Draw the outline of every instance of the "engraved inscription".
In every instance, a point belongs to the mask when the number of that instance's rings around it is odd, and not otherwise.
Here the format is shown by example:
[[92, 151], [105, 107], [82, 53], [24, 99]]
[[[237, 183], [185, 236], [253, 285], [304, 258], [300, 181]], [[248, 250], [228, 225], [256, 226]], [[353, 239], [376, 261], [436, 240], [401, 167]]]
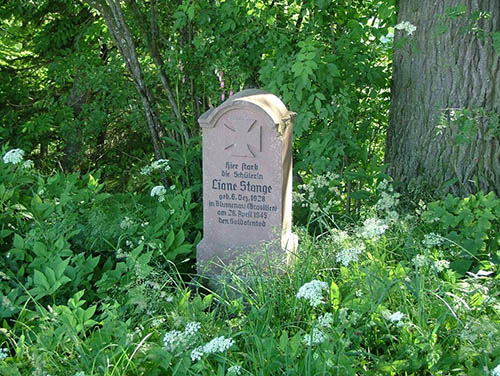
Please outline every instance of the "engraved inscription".
[[[273, 193], [273, 186], [268, 184], [263, 184], [259, 181], [264, 180], [264, 176], [260, 171], [259, 164], [255, 163], [249, 164], [244, 162], [240, 163], [236, 163], [231, 161], [225, 161], [220, 174], [222, 178], [213, 178], [210, 185], [213, 199], [209, 201], [209, 207], [213, 209], [218, 218], [218, 223], [222, 225], [232, 225], [258, 227], [267, 227], [266, 220], [270, 219], [270, 214], [278, 212], [278, 206], [269, 204], [267, 195]], [[231, 180], [222, 179], [225, 177]]]
[[224, 126], [227, 130], [226, 134], [229, 139], [227, 146], [223, 149], [230, 150], [232, 156], [254, 158], [257, 152], [261, 152], [261, 126], [256, 125], [257, 120], [235, 119], [229, 124], [224, 123]]

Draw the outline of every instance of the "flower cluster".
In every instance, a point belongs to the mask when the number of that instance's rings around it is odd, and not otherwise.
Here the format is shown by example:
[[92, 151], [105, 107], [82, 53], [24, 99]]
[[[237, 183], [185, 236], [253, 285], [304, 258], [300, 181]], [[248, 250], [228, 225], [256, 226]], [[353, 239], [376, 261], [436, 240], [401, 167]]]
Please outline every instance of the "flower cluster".
[[357, 262], [358, 260], [358, 256], [362, 253], [363, 249], [364, 248], [358, 247], [353, 247], [349, 248], [345, 248], [343, 249], [339, 252], [338, 253], [335, 260], [345, 266], [347, 266], [352, 262]]
[[412, 35], [416, 30], [417, 29], [416, 26], [407, 21], [403, 21], [395, 26], [395, 29], [402, 30], [407, 31], [405, 32], [409, 35]]
[[158, 200], [159, 202], [163, 202], [165, 199], [166, 190], [164, 186], [161, 185], [153, 187], [150, 194], [152, 198], [153, 197], [158, 196]]
[[[224, 77], [224, 71], [220, 71], [216, 68], [214, 71], [215, 74], [218, 78], [221, 90], [222, 88], [223, 90], [225, 86]], [[221, 101], [224, 101], [226, 98], [225, 92], [223, 91], [221, 95]], [[230, 98], [233, 94], [233, 91], [231, 90], [230, 89], [229, 96]]]
[[237, 365], [232, 365], [234, 366], [229, 367], [227, 371], [227, 374], [230, 375], [241, 375], [241, 366]]
[[316, 344], [320, 344], [326, 340], [327, 336], [324, 332], [324, 331], [318, 328], [313, 328], [311, 332], [311, 333], [305, 335], [302, 342], [308, 346], [311, 346]]
[[316, 326], [312, 329], [311, 333], [305, 335], [303, 339], [303, 343], [310, 346], [324, 342], [329, 336], [323, 330], [329, 327], [333, 324], [333, 316], [331, 313], [327, 313], [317, 318], [316, 322]]
[[126, 215], [120, 223], [120, 227], [123, 231], [124, 230], [128, 229], [134, 225], [134, 222], [127, 216]]
[[376, 204], [377, 211], [381, 213], [389, 222], [393, 222], [399, 219], [399, 215], [395, 209], [399, 203], [400, 194], [394, 191], [393, 186], [386, 180], [381, 181], [377, 187], [381, 194], [379, 199]]
[[333, 317], [332, 313], [327, 313], [317, 318], [318, 325], [325, 328], [330, 327], [333, 323]]
[[234, 343], [234, 339], [223, 337], [225, 336], [221, 336], [213, 339], [205, 345], [195, 348], [191, 353], [191, 357], [192, 361], [196, 361], [201, 359], [204, 355], [227, 351]]
[[5, 348], [0, 348], [0, 361], [8, 357], [8, 350]]
[[384, 221], [378, 218], [368, 218], [363, 222], [363, 226], [360, 234], [363, 238], [368, 239], [372, 239], [376, 238], [381, 235], [387, 230], [388, 226]]
[[186, 325], [185, 330], [181, 332], [177, 330], [173, 330], [166, 333], [163, 339], [164, 346], [167, 351], [173, 351], [177, 348], [189, 344], [194, 336], [199, 330], [201, 328], [201, 324], [197, 322], [191, 322]]
[[309, 206], [310, 210], [314, 213], [318, 213], [322, 210], [328, 212], [332, 206], [332, 200], [325, 202], [321, 202], [321, 206], [318, 201], [323, 199], [320, 196], [320, 192], [323, 188], [327, 188], [329, 193], [336, 193], [338, 196], [340, 193], [335, 185], [336, 181], [339, 179], [339, 175], [329, 172], [324, 175], [318, 175], [314, 177], [306, 184], [302, 184], [298, 186], [299, 193], [294, 191], [293, 196], [293, 200], [298, 203], [303, 207]]
[[436, 234], [432, 232], [433, 233], [426, 234], [424, 235], [424, 239], [422, 240], [422, 244], [427, 248], [431, 248], [439, 246], [443, 243], [443, 238], [439, 235]]
[[328, 286], [326, 282], [316, 280], [312, 280], [311, 282], [306, 283], [300, 287], [298, 292], [296, 296], [298, 299], [303, 298], [309, 301], [309, 303], [313, 308], [323, 303], [323, 298], [322, 293], [325, 288], [326, 290]]
[[159, 159], [155, 161], [154, 161], [149, 165], [142, 168], [140, 173], [143, 175], [150, 175], [153, 171], [162, 170], [166, 172], [168, 172], [171, 168], [170, 164], [169, 166], [169, 161], [165, 159]]
[[34, 162], [32, 160], [28, 159], [29, 160], [24, 161], [22, 165], [22, 168], [25, 169], [30, 169], [34, 168]]
[[22, 162], [23, 161], [25, 152], [21, 149], [17, 148], [9, 151], [3, 156], [3, 162], [7, 164], [9, 163], [14, 164], [18, 164]]
[[400, 321], [404, 318], [404, 314], [399, 311], [396, 312], [391, 314], [388, 318], [388, 320], [394, 323], [396, 323]]

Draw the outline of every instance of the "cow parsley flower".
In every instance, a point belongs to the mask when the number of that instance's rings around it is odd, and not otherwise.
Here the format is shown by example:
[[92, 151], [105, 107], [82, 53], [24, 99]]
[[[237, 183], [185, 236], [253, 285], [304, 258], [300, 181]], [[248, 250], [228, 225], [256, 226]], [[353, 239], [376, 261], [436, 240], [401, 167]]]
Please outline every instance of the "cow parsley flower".
[[443, 240], [441, 236], [434, 233], [424, 234], [424, 239], [422, 240], [422, 244], [427, 248], [431, 248], [439, 246], [443, 243]]
[[150, 194], [152, 198], [153, 197], [158, 196], [158, 201], [161, 202], [165, 200], [164, 194], [165, 196], [166, 191], [165, 187], [161, 185], [153, 187]]
[[32, 160], [28, 159], [29, 160], [24, 161], [22, 165], [22, 168], [25, 169], [32, 169], [34, 166], [34, 162]]
[[234, 340], [230, 338], [225, 338], [224, 336], [220, 336], [213, 339], [205, 345], [204, 344], [203, 349], [204, 353], [208, 354], [220, 352], [224, 352], [230, 348], [234, 343]]
[[316, 280], [312, 280], [311, 282], [306, 283], [300, 287], [298, 292], [296, 296], [298, 299], [303, 298], [309, 301], [309, 304], [313, 307], [315, 307], [322, 303], [323, 303], [322, 298], [322, 294], [323, 290], [327, 288], [328, 286], [326, 282]]
[[396, 312], [392, 314], [388, 317], [389, 321], [394, 322], [398, 322], [402, 320], [404, 316], [404, 314], [399, 311]]
[[318, 325], [325, 328], [330, 327], [333, 323], [333, 317], [332, 313], [327, 313], [317, 318]]
[[416, 26], [407, 21], [403, 21], [395, 26], [396, 29], [400, 30], [404, 30], [406, 31], [408, 35], [412, 35], [416, 30], [417, 29]]
[[186, 326], [183, 332], [177, 330], [173, 330], [166, 333], [163, 340], [165, 349], [168, 351], [173, 351], [178, 347], [183, 346], [190, 343], [194, 335], [198, 332], [202, 325], [198, 322], [189, 322]]
[[229, 367], [227, 371], [227, 374], [230, 375], [241, 375], [241, 366], [237, 365], [232, 365], [234, 366]]
[[308, 334], [305, 335], [302, 342], [308, 346], [311, 346], [316, 344], [320, 344], [325, 341], [328, 337], [321, 329], [317, 328], [313, 328], [312, 332]]
[[201, 360], [204, 354], [203, 350], [203, 346], [200, 346], [192, 350], [190, 357], [191, 355], [191, 359], [193, 362], [196, 361]]
[[140, 172], [143, 175], [150, 175], [153, 171], [160, 170], [164, 170], [165, 172], [170, 171], [171, 167], [168, 160], [166, 159], [159, 159], [154, 161], [149, 165], [144, 167], [143, 167]]
[[437, 273], [443, 272], [444, 270], [449, 269], [450, 265], [450, 262], [447, 260], [436, 260], [438, 261], [434, 261], [432, 265], [432, 269]]
[[184, 332], [186, 335], [191, 336], [192, 336], [198, 332], [201, 327], [201, 324], [198, 322], [189, 322], [186, 326]]
[[166, 333], [163, 339], [163, 343], [166, 350], [168, 351], [172, 351], [174, 350], [183, 343], [184, 339], [183, 337], [183, 333], [177, 330], [173, 330]]
[[337, 255], [335, 260], [345, 266], [347, 266], [352, 262], [356, 262], [358, 261], [358, 257], [362, 252], [362, 248], [352, 247], [350, 248], [345, 248], [340, 251]]
[[201, 359], [204, 355], [227, 351], [234, 343], [234, 339], [223, 337], [225, 336], [220, 336], [214, 338], [209, 342], [202, 346], [195, 348], [191, 353], [191, 357], [192, 361], [196, 361]]
[[412, 259], [412, 263], [418, 268], [422, 268], [428, 266], [431, 262], [431, 261], [426, 255], [418, 254]]
[[8, 350], [5, 348], [0, 348], [0, 361], [1, 361], [6, 358], [8, 357]]
[[25, 152], [21, 149], [17, 148], [9, 151], [3, 156], [3, 162], [7, 164], [7, 163], [18, 164], [22, 162], [23, 161]]
[[383, 220], [376, 218], [369, 218], [364, 221], [363, 226], [361, 230], [361, 237], [368, 239], [372, 239], [377, 237], [381, 235], [387, 230], [388, 226]]
[[500, 376], [500, 364], [498, 365], [492, 370], [490, 374], [492, 375], [490, 376]]

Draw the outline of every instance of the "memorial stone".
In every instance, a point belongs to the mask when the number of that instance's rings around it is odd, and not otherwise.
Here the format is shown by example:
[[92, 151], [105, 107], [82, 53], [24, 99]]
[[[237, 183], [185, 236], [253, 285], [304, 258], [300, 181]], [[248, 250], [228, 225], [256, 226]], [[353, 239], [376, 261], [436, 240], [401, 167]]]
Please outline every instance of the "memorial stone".
[[277, 266], [281, 266], [288, 261], [297, 244], [297, 237], [291, 232], [292, 218], [292, 134], [294, 113], [288, 111], [280, 99], [272, 94], [253, 89], [243, 91], [233, 96], [218, 107], [210, 110], [201, 116], [198, 120], [203, 132], [203, 210], [204, 236], [197, 248], [197, 269], [200, 274], [220, 274], [222, 266], [229, 266], [246, 259], [256, 264], [264, 264], [272, 260]]

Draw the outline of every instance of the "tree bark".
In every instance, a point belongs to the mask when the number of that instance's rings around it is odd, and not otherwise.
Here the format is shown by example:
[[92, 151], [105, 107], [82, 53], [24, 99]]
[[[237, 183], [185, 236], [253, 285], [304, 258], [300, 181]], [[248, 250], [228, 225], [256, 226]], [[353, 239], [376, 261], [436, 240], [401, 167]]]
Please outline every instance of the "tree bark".
[[[156, 160], [162, 158], [161, 150], [162, 144], [160, 137], [163, 128], [157, 115], [155, 109], [155, 101], [151, 91], [146, 85], [138, 59], [134, 42], [131, 34], [124, 19], [119, 0], [86, 0], [86, 2], [95, 7], [102, 15], [108, 27], [108, 29], [123, 58], [141, 99], [144, 109], [152, 141]], [[164, 185], [167, 179], [163, 176]]]
[[[389, 124], [386, 146], [386, 162], [390, 164], [389, 173], [407, 189], [412, 190], [426, 188], [438, 192], [464, 196], [478, 190], [500, 192], [500, 156], [498, 111], [500, 106], [500, 91], [499, 56], [494, 47], [493, 33], [500, 29], [500, 3], [496, 0], [471, 0], [466, 2], [458, 0], [399, 0], [399, 11], [398, 22], [407, 21], [416, 26], [416, 31], [410, 36], [403, 30], [396, 30], [395, 47], [403, 42], [402, 38], [408, 38], [407, 42], [393, 50], [393, 78]], [[478, 11], [488, 12], [488, 17], [474, 18]]]

